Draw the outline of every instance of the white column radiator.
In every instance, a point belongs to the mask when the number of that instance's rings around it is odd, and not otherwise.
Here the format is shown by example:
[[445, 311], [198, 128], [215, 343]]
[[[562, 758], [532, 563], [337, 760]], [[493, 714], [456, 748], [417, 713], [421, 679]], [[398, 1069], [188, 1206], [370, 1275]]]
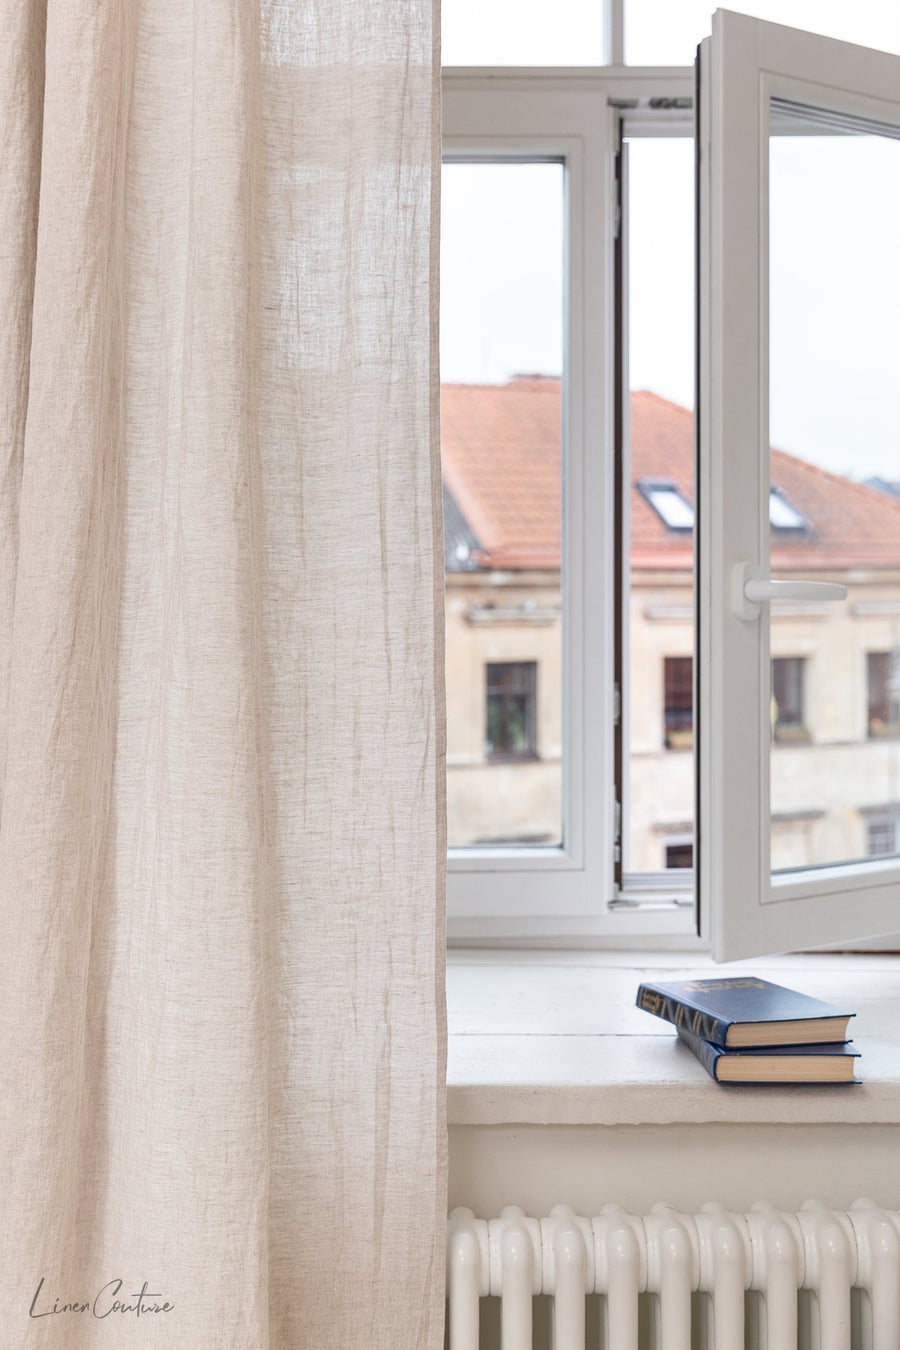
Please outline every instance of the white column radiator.
[[[489, 1296], [499, 1297], [501, 1350], [533, 1350], [533, 1295], [550, 1295], [552, 1350], [598, 1350], [597, 1334], [603, 1350], [690, 1350], [699, 1345], [714, 1350], [794, 1350], [806, 1344], [814, 1350], [900, 1350], [900, 1214], [861, 1200], [842, 1213], [810, 1201], [799, 1212], [783, 1212], [764, 1202], [742, 1215], [709, 1203], [697, 1214], [678, 1213], [668, 1205], [656, 1205], [649, 1215], [637, 1216], [610, 1205], [594, 1218], [583, 1218], [561, 1205], [545, 1219], [529, 1218], [517, 1207], [506, 1208], [500, 1218], [486, 1221], [461, 1208], [450, 1214], [448, 1235], [448, 1350], [479, 1350], [480, 1301]], [[586, 1342], [586, 1296], [599, 1295], [599, 1329]]]

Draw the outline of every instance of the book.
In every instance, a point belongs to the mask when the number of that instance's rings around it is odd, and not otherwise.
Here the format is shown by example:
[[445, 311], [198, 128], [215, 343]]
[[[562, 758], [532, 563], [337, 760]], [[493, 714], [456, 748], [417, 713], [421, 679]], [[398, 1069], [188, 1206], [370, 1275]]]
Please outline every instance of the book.
[[636, 1000], [638, 1007], [688, 1030], [713, 1044], [730, 1048], [757, 1046], [790, 1045], [846, 1041], [849, 1018], [854, 1015], [828, 1003], [753, 976], [744, 975], [675, 982], [640, 984]]
[[717, 1082], [740, 1084], [812, 1084], [857, 1083], [855, 1075], [855, 1060], [860, 1054], [849, 1043], [845, 1042], [797, 1046], [750, 1047], [739, 1050], [729, 1050], [710, 1043], [680, 1026], [677, 1035]]

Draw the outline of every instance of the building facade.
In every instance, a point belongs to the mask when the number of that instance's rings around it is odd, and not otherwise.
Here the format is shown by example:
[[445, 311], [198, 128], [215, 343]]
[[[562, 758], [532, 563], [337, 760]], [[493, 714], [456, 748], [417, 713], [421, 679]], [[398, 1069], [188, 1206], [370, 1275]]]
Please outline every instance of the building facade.
[[[561, 437], [559, 380], [536, 376], [494, 386], [448, 385], [442, 391], [446, 555], [449, 836], [452, 846], [559, 843], [562, 829]], [[900, 500], [884, 491], [824, 472], [796, 457], [772, 450], [770, 511], [772, 576], [809, 575], [847, 585], [847, 600], [836, 604], [780, 602], [771, 606], [772, 706], [772, 866], [777, 869], [861, 858], [900, 850]], [[693, 461], [691, 413], [648, 392], [631, 399], [629, 509], [630, 548], [626, 709], [627, 721], [625, 867], [629, 872], [653, 872], [691, 866], [693, 829], [692, 680], [693, 624]]]

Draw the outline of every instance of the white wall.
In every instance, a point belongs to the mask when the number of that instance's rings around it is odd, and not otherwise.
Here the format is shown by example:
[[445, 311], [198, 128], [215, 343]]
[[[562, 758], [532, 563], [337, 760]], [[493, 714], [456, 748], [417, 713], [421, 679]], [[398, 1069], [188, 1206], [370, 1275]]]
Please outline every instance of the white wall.
[[632, 1212], [645, 1213], [658, 1201], [669, 1201], [678, 1209], [691, 1213], [708, 1200], [718, 1200], [737, 1212], [744, 1212], [757, 1200], [768, 1200], [780, 1208], [798, 1209], [806, 1199], [821, 1199], [832, 1208], [847, 1209], [858, 1198], [869, 1197], [885, 1207], [900, 1209], [900, 1125], [799, 1125], [669, 1124], [660, 1126], [571, 1127], [452, 1126], [450, 1133], [450, 1207], [467, 1206], [482, 1218], [496, 1217], [506, 1204], [518, 1204], [535, 1217], [547, 1215], [555, 1204], [566, 1203], [585, 1216], [597, 1215], [606, 1203], [619, 1203]]

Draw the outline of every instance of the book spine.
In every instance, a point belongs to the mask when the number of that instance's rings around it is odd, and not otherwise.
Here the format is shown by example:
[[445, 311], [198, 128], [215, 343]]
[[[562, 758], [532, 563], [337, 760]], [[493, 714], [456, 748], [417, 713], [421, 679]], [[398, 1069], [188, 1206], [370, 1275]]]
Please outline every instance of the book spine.
[[662, 994], [652, 988], [640, 986], [638, 1002], [639, 1007], [674, 1024], [677, 1029], [681, 1027], [705, 1040], [724, 1047], [730, 1022], [701, 1011], [682, 1001]]
[[719, 1081], [717, 1069], [718, 1060], [722, 1057], [721, 1048], [711, 1044], [697, 1036], [680, 1029], [679, 1038], [693, 1054], [714, 1080]]

